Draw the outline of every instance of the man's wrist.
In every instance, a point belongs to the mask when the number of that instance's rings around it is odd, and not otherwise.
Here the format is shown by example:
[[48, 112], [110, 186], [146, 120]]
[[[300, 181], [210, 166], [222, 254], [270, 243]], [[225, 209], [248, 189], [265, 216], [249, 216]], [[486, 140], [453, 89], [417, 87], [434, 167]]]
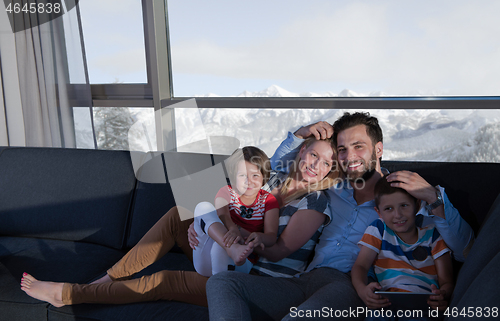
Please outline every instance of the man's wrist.
[[294, 132], [293, 133], [294, 136], [300, 139], [304, 139], [303, 135], [300, 134], [300, 130], [304, 128], [305, 127], [301, 127]]
[[430, 200], [428, 200], [426, 208], [429, 212], [430, 213], [435, 209], [444, 204], [443, 198], [441, 194], [441, 191], [437, 188], [435, 188], [435, 190], [434, 197]]

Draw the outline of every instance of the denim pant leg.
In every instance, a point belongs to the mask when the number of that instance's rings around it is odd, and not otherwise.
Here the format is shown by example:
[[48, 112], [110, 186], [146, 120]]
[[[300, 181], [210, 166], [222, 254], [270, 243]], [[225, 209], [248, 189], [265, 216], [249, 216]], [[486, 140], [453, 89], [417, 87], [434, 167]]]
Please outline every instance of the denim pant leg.
[[279, 320], [284, 316], [290, 312], [290, 307], [296, 306], [305, 300], [305, 295], [301, 288], [297, 284], [297, 278], [276, 278], [252, 275], [231, 271], [217, 273], [209, 279], [206, 287], [210, 318], [211, 321], [227, 320], [244, 320], [248, 321], [253, 320]]
[[358, 307], [364, 311], [365, 306], [352, 285], [350, 276], [333, 268], [319, 268], [299, 276], [300, 284], [303, 288], [307, 298], [293, 311], [283, 318], [283, 320], [323, 320], [330, 317], [351, 320], [364, 320], [364, 314], [353, 313]]

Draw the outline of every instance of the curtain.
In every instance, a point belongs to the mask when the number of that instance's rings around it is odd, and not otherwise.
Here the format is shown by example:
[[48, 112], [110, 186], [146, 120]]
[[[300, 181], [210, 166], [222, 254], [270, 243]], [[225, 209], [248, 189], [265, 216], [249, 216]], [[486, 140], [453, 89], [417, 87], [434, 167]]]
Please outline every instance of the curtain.
[[[74, 0], [63, 2], [64, 8], [73, 9], [52, 20], [41, 24], [42, 16], [19, 13], [9, 15], [2, 9], [0, 15], [0, 88], [3, 99], [0, 103], [0, 144], [6, 146], [59, 147], [72, 148], [76, 147], [75, 128], [73, 116], [73, 107], [87, 107], [92, 118], [92, 100], [86, 65], [82, 31], [78, 8]], [[9, 19], [13, 19], [15, 28], [9, 23]], [[27, 0], [23, 0], [22, 3], [30, 3]]]

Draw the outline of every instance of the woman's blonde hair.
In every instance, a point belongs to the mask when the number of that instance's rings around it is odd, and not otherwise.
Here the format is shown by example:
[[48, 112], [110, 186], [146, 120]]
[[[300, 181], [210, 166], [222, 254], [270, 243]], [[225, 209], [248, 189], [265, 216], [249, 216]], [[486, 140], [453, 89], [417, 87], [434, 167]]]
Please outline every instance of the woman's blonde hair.
[[[296, 178], [301, 159], [300, 152], [298, 153], [286, 179], [281, 188], [280, 192], [284, 199], [283, 204], [286, 204], [293, 200], [298, 198], [303, 195], [319, 190], [323, 190], [335, 185], [340, 179], [340, 174], [339, 167], [337, 166], [335, 145], [332, 138], [318, 140], [329, 143], [333, 151], [333, 161], [332, 168], [330, 171], [321, 181], [310, 184], [306, 187], [298, 190], [287, 196], [291, 182]], [[305, 145], [305, 150], [318, 141], [315, 137], [309, 137], [300, 146], [301, 150]]]

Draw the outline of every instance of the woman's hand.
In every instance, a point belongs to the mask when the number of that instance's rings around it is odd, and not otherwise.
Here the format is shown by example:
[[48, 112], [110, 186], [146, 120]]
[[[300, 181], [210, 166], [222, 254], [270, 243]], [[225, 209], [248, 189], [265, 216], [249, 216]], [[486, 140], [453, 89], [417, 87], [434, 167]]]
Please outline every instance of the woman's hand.
[[257, 232], [252, 232], [246, 239], [245, 244], [249, 244], [251, 241], [253, 245], [253, 248], [260, 247], [263, 251], [265, 247], [265, 246], [263, 243], [262, 238], [262, 234]]
[[378, 282], [371, 282], [358, 292], [359, 297], [361, 298], [368, 308], [373, 309], [378, 309], [386, 307], [391, 304], [389, 300], [385, 298], [378, 294], [374, 293], [375, 290], [379, 290], [382, 288]]
[[191, 223], [188, 229], [188, 239], [189, 245], [194, 251], [196, 248], [199, 244], [199, 242], [197, 238], [197, 234], [194, 228], [194, 223], [195, 222]]
[[237, 226], [235, 224], [233, 227], [229, 228], [227, 233], [224, 235], [223, 240], [225, 246], [229, 248], [232, 244], [239, 243], [243, 243], [243, 238]]

